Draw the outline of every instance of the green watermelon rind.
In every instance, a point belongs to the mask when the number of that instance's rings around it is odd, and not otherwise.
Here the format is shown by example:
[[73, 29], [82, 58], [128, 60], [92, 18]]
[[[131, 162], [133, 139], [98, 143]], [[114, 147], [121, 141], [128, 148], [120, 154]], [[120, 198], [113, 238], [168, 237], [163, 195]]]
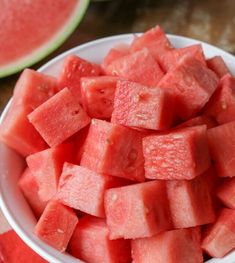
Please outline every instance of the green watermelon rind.
[[81, 21], [88, 7], [90, 0], [79, 0], [78, 4], [77, 4], [76, 8], [71, 16], [66, 22], [64, 26], [46, 43], [37, 49], [36, 49], [30, 54], [29, 55], [19, 59], [14, 62], [7, 64], [6, 66], [0, 67], [0, 78], [2, 78], [13, 74], [18, 72], [23, 69], [32, 65], [38, 62], [47, 56], [59, 47], [73, 32]]

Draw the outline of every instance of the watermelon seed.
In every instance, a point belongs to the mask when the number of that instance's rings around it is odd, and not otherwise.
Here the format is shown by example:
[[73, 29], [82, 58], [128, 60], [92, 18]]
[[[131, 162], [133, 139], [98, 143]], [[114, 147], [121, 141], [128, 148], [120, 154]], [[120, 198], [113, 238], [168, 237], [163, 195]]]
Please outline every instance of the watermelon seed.
[[221, 108], [224, 110], [228, 109], [227, 108], [227, 104], [224, 102], [221, 103]]
[[77, 115], [79, 112], [79, 110], [76, 110], [72, 112], [72, 116]]
[[112, 197], [112, 201], [116, 201], [118, 198], [117, 194], [113, 194]]
[[59, 229], [57, 229], [57, 232], [63, 234], [65, 232], [63, 230]]
[[106, 142], [111, 145], [113, 145], [113, 143], [110, 139], [106, 139]]

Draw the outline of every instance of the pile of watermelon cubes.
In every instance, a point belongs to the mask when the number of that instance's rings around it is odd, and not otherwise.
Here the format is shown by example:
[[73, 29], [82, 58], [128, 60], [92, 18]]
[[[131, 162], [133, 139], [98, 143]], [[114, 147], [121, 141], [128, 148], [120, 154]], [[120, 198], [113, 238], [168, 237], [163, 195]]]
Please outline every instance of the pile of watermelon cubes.
[[62, 252], [66, 251], [72, 255], [89, 263], [200, 263], [211, 257], [222, 257], [235, 248], [235, 80], [221, 57], [217, 56], [207, 59], [200, 44], [175, 49], [160, 27], [156, 26], [140, 36], [134, 38], [130, 45], [121, 44], [110, 49], [100, 66], [75, 55], [67, 57], [57, 79], [29, 69], [24, 70], [15, 87], [12, 103], [7, 115], [0, 128], [1, 140], [20, 154], [25, 157], [27, 165], [19, 181], [19, 186], [38, 220], [35, 230], [36, 235], [53, 247]]

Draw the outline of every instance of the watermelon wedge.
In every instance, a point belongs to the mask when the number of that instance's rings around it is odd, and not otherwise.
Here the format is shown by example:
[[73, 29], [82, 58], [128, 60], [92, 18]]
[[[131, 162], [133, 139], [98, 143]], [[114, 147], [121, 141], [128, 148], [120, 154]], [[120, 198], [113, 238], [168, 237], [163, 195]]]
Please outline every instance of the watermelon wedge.
[[24, 1], [10, 0], [8, 1], [1, 1], [1, 11], [0, 22], [1, 26], [0, 35], [0, 55], [0, 78], [14, 73], [26, 67], [35, 63], [43, 58], [53, 51], [62, 44], [69, 35], [73, 32], [77, 25], [81, 20], [85, 12], [89, 2], [89, 0], [72, 0], [68, 1], [66, 0], [48, 1], [34, 0]]

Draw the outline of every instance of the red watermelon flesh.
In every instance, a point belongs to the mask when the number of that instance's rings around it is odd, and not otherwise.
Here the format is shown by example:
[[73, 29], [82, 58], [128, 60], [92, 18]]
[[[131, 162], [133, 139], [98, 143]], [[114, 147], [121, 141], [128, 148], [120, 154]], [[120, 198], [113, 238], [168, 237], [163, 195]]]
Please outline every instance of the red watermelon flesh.
[[235, 209], [235, 178], [226, 178], [223, 183], [223, 184], [219, 186], [217, 194], [217, 196], [223, 203], [226, 207], [233, 209]]
[[106, 68], [105, 73], [108, 75], [119, 76], [117, 77], [123, 78], [148, 86], [156, 86], [160, 80], [163, 76], [163, 73], [157, 62], [148, 50], [149, 49], [144, 49], [136, 52], [125, 56], [118, 59], [114, 61]]
[[38, 184], [35, 178], [29, 169], [30, 168], [26, 168], [19, 180], [18, 183], [18, 184], [26, 199], [33, 211], [36, 217], [39, 218], [42, 213], [46, 207], [47, 201], [42, 200], [38, 194], [39, 188]]
[[72, 255], [78, 258], [83, 260], [88, 263], [129, 263], [131, 260], [131, 256], [130, 241], [122, 239], [114, 240], [109, 240], [109, 232], [105, 220], [89, 216], [86, 216], [81, 219], [77, 225], [69, 244], [69, 250]]
[[65, 251], [72, 235], [78, 222], [78, 218], [73, 210], [55, 201], [50, 201], [47, 205], [42, 215], [36, 225], [35, 230], [35, 234], [45, 242], [61, 252]]
[[94, 118], [105, 119], [110, 119], [113, 109], [114, 94], [116, 89], [117, 81], [119, 78], [115, 77], [103, 76], [98, 77], [85, 77], [81, 78], [81, 86], [82, 100], [84, 108], [90, 117]]
[[222, 57], [220, 56], [215, 56], [211, 58], [206, 60], [206, 61], [208, 67], [209, 68], [215, 72], [219, 78], [221, 78], [227, 74], [229, 73], [230, 75], [230, 72]]
[[65, 59], [63, 67], [58, 80], [60, 89], [62, 89], [66, 87], [74, 94], [79, 101], [81, 101], [81, 97], [80, 82], [81, 77], [94, 76], [99, 76], [101, 72], [101, 68], [97, 65], [90, 62], [79, 57], [74, 55], [70, 55]]
[[156, 87], [153, 88], [147, 87], [137, 83], [124, 80], [120, 80], [117, 84], [117, 88], [115, 93], [114, 108], [111, 121], [122, 125], [138, 128], [141, 128], [157, 130], [164, 130], [169, 128], [172, 124], [174, 118], [173, 113], [174, 109], [174, 100], [173, 95], [168, 92], [168, 90], [164, 90]]
[[153, 236], [153, 235], [171, 228], [169, 209], [166, 194], [166, 187], [165, 182], [159, 181], [155, 181], [151, 182], [147, 182], [133, 185], [110, 189], [106, 191], [105, 198], [105, 210], [107, 219], [107, 223], [110, 234], [110, 239], [116, 239], [120, 238], [131, 239]]
[[205, 231], [205, 235], [203, 240], [202, 241], [202, 249], [206, 251], [209, 255], [213, 257], [220, 258], [224, 256], [234, 248], [235, 248], [235, 235], [234, 231], [235, 227], [235, 210], [224, 208], [223, 208], [220, 213], [218, 217], [216, 222], [211, 226], [210, 224]]
[[62, 171], [63, 165], [65, 161], [73, 161], [74, 157], [73, 146], [72, 144], [62, 144], [62, 145], [39, 152], [36, 153], [27, 157], [26, 160], [30, 170], [37, 183], [38, 187], [38, 194], [41, 200], [45, 201], [49, 201], [56, 193], [59, 180]]
[[27, 246], [13, 230], [4, 233], [0, 235], [0, 262], [3, 263], [47, 263], [47, 262]]
[[90, 119], [79, 103], [76, 97], [70, 92], [68, 88], [65, 88], [41, 105], [36, 109], [28, 116], [29, 120], [34, 126], [45, 140], [50, 146], [50, 147], [54, 147], [60, 144], [74, 134], [87, 125], [90, 121]]
[[159, 135], [154, 135], [148, 136], [143, 139], [143, 150], [145, 162], [145, 177], [149, 179], [180, 180], [185, 179], [190, 180], [207, 170], [210, 165], [210, 157], [208, 151], [206, 133], [206, 124], [201, 126], [196, 126]]
[[217, 126], [216, 120], [215, 122], [211, 117], [205, 115], [201, 115], [196, 117], [195, 117], [184, 122], [176, 126], [175, 128], [179, 129], [184, 128], [196, 126], [201, 125], [206, 125], [207, 127], [207, 129], [213, 128], [213, 127]]
[[182, 119], [186, 120], [195, 116], [203, 107], [209, 100], [211, 96], [217, 87], [218, 83], [218, 78], [213, 71], [209, 69], [202, 63], [196, 59], [192, 57], [186, 57], [175, 67], [166, 74], [161, 80], [158, 85], [159, 87], [172, 90], [175, 92], [177, 101], [176, 102], [176, 114]]
[[206, 106], [204, 111], [206, 115], [210, 116], [216, 119], [216, 121], [220, 124], [226, 123], [235, 120], [235, 78], [233, 78], [230, 74], [226, 74], [220, 81], [218, 89], [215, 92]]
[[161, 233], [152, 237], [132, 240], [131, 243], [133, 263], [174, 263], [178, 262], [183, 263], [203, 263], [203, 258], [202, 251], [200, 247], [200, 228], [190, 228], [188, 229], [182, 229], [169, 231]]

